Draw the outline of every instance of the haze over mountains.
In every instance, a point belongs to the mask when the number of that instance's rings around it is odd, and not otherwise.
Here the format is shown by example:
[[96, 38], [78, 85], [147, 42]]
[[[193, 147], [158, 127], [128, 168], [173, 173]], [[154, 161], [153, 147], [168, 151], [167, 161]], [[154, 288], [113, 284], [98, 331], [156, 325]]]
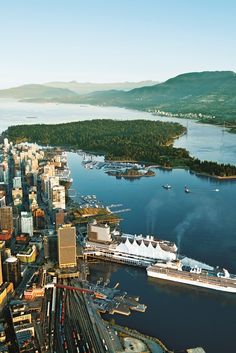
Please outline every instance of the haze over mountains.
[[[167, 112], [174, 114], [201, 114], [207, 117], [215, 117], [214, 122], [218, 123], [223, 120], [236, 121], [236, 74], [231, 71], [216, 71], [212, 72], [200, 72], [181, 74], [162, 83], [156, 84], [152, 81], [147, 81], [137, 83], [96, 84], [87, 83], [81, 84], [74, 81], [67, 83], [60, 82], [48, 83], [45, 85], [26, 85], [15, 88], [0, 91], [0, 97], [9, 97], [21, 99], [31, 102], [35, 101], [88, 104], [125, 107], [135, 109]], [[134, 89], [130, 89], [131, 85], [139, 85]], [[147, 86], [139, 87], [143, 84], [148, 84]], [[90, 93], [83, 94], [85, 91]], [[123, 86], [123, 90], [117, 90], [122, 88]]]
[[58, 98], [62, 97], [67, 98], [74, 97], [78, 95], [83, 95], [95, 92], [111, 90], [115, 89], [125, 91], [145, 86], [149, 86], [157, 84], [157, 81], [150, 81], [130, 82], [108, 83], [80, 83], [75, 81], [67, 82], [51, 82], [43, 84], [28, 84], [17, 87], [6, 89], [0, 90], [0, 97], [8, 98], [25, 99], [37, 99], [35, 100], [44, 99]]
[[77, 94], [65, 88], [60, 88], [48, 87], [44, 85], [36, 84], [27, 84], [22, 86], [10, 88], [8, 89], [0, 90], [0, 98], [6, 98], [25, 99], [32, 98], [41, 99], [45, 98], [49, 99], [57, 97], [68, 97], [77, 96]]
[[73, 91], [77, 93], [78, 94], [88, 94], [97, 91], [101, 91], [114, 90], [112, 89], [126, 91], [146, 86], [151, 86], [159, 83], [157, 81], [147, 80], [146, 81], [134, 82], [127, 82], [105, 83], [95, 83], [87, 82], [81, 83], [76, 81], [66, 82], [53, 82], [45, 83], [46, 86], [60, 88], [65, 88]]

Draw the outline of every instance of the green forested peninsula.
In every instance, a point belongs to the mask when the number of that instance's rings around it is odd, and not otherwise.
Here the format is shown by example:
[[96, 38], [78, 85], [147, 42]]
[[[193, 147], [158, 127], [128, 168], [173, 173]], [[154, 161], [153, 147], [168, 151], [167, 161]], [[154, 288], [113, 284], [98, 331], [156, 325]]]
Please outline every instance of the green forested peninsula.
[[34, 142], [43, 145], [59, 146], [65, 148], [81, 149], [87, 151], [104, 154], [106, 159], [115, 160], [123, 160], [144, 162], [150, 164], [157, 164], [164, 167], [174, 167], [178, 166], [187, 167], [196, 172], [208, 174], [214, 176], [226, 177], [236, 175], [236, 167], [228, 165], [219, 164], [211, 162], [202, 162], [197, 159], [190, 157], [187, 150], [180, 148], [173, 148], [172, 143], [175, 138], [185, 133], [186, 128], [176, 123], [169, 123], [156, 121], [140, 120], [125, 121], [105, 120], [92, 120], [53, 125], [46, 125], [42, 124], [11, 126], [2, 134], [15, 143], [24, 142]]

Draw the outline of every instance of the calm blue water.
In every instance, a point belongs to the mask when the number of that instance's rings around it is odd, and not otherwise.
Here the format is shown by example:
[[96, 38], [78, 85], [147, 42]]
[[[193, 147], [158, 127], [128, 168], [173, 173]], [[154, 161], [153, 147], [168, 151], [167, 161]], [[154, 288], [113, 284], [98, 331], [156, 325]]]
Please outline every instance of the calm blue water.
[[[126, 232], [134, 233], [153, 234], [161, 238], [175, 241], [179, 245], [181, 253], [213, 265], [220, 265], [236, 273], [236, 220], [235, 216], [236, 204], [236, 182], [220, 182], [207, 178], [197, 177], [184, 170], [163, 171], [157, 169], [157, 175], [152, 178], [145, 178], [138, 180], [118, 180], [96, 169], [90, 170], [81, 167], [81, 157], [73, 153], [69, 153], [68, 159], [74, 180], [73, 187], [81, 194], [96, 194], [98, 198], [108, 205], [112, 203], [122, 203], [125, 208], [131, 208], [131, 211], [123, 214], [122, 229]], [[104, 266], [95, 266], [95, 277], [107, 277], [111, 271], [112, 284], [119, 282], [122, 289], [136, 295], [140, 295], [141, 301], [149, 305], [146, 314], [134, 313], [129, 318], [116, 316], [116, 321], [124, 325], [128, 325], [146, 333], [159, 337], [171, 347], [178, 349], [202, 345], [208, 353], [235, 352], [235, 346], [232, 339], [236, 326], [235, 318], [236, 296], [178, 285], [171, 285], [161, 284], [155, 279], [147, 278], [144, 270], [105, 264]], [[173, 189], [169, 190], [162, 189], [162, 184], [171, 184]], [[191, 193], [184, 193], [184, 184], [189, 186]], [[214, 191], [217, 187], [219, 192]]]
[[[131, 208], [131, 212], [124, 213], [122, 227], [125, 232], [151, 234], [161, 238], [175, 241], [180, 246], [180, 252], [213, 265], [221, 265], [236, 274], [236, 181], [219, 182], [208, 178], [197, 177], [184, 170], [163, 171], [158, 169], [156, 177], [137, 180], [118, 180], [105, 174], [101, 171], [84, 169], [81, 165], [81, 157], [70, 152], [68, 158], [74, 180], [73, 187], [81, 194], [94, 194], [106, 204], [121, 203], [127, 208]], [[132, 294], [139, 294], [141, 301], [148, 305], [146, 314], [134, 313], [129, 318], [116, 316], [116, 321], [151, 335], [160, 337], [170, 348], [180, 349], [196, 346], [203, 346], [208, 353], [236, 352], [234, 337], [236, 329], [235, 311], [236, 307], [236, 296], [178, 285], [160, 284], [157, 280], [148, 278], [144, 270], [109, 264], [99, 266], [95, 265], [94, 276], [111, 276], [112, 283], [119, 282], [122, 289]], [[123, 109], [72, 105], [38, 104], [31, 104], [2, 101], [0, 105], [0, 131], [6, 129], [9, 125], [21, 123], [26, 124], [49, 122], [54, 123], [95, 118], [138, 119], [136, 118], [157, 119], [150, 114]], [[176, 141], [175, 145], [187, 148], [194, 156], [204, 159], [236, 164], [236, 135], [230, 134], [217, 127], [178, 120], [188, 127], [188, 134]], [[167, 183], [172, 185], [172, 190], [165, 190], [161, 186]], [[184, 193], [184, 185], [188, 185], [192, 192], [188, 194]], [[34, 116], [38, 119], [26, 119], [27, 116]], [[217, 188], [221, 190], [218, 192], [212, 191]], [[176, 119], [159, 119], [169, 121]]]

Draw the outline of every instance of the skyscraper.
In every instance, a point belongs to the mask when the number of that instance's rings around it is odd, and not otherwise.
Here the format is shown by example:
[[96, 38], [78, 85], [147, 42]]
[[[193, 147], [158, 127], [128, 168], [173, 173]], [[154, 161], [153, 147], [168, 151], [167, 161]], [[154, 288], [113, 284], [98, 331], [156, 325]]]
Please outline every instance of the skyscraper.
[[69, 224], [66, 224], [61, 227], [58, 228], [58, 255], [59, 267], [62, 268], [68, 267], [72, 267], [76, 266], [76, 229]]
[[10, 230], [12, 233], [13, 229], [13, 216], [12, 207], [8, 206], [5, 206], [0, 208], [0, 228], [6, 230]]
[[43, 238], [44, 242], [44, 257], [45, 259], [49, 259], [53, 261], [58, 261], [58, 238], [57, 234], [53, 234], [48, 234]]

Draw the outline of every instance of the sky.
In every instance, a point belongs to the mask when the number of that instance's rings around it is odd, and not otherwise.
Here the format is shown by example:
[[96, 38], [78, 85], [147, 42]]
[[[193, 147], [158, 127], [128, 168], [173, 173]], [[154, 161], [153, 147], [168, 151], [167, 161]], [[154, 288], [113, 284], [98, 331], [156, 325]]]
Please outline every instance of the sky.
[[187, 72], [213, 70], [236, 70], [236, 0], [230, 0], [6, 0], [0, 0], [0, 88], [15, 86], [26, 83], [40, 83], [54, 81], [107, 82], [152, 80], [163, 81], [179, 74]]

